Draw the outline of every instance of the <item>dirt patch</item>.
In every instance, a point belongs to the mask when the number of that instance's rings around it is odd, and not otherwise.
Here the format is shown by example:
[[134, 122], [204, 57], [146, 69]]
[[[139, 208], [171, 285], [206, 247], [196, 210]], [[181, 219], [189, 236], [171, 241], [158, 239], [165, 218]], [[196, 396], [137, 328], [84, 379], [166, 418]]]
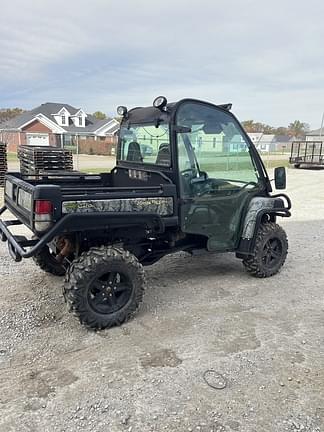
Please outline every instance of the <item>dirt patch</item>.
[[160, 367], [175, 367], [182, 363], [182, 360], [176, 356], [175, 352], [169, 349], [164, 349], [149, 353], [148, 353], [140, 358], [141, 365], [145, 368]]

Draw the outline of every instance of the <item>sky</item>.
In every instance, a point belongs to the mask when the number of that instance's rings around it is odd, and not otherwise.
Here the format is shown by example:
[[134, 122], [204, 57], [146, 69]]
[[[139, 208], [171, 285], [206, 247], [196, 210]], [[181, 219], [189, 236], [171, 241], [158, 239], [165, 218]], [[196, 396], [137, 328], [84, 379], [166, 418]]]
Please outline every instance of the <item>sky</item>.
[[90, 0], [11, 0], [1, 4], [0, 48], [0, 108], [17, 107], [31, 109], [44, 102], [64, 102], [91, 112], [100, 110], [114, 116], [116, 105], [125, 105], [129, 107], [150, 105], [156, 96], [165, 95], [170, 102], [186, 97], [200, 98], [215, 103], [233, 102], [233, 112], [242, 120], [252, 119], [276, 126], [285, 126], [296, 119], [309, 123], [312, 129], [319, 128], [324, 107], [324, 2], [317, 0], [300, 1], [294, 0], [201, 0], [197, 1], [183, 0]]

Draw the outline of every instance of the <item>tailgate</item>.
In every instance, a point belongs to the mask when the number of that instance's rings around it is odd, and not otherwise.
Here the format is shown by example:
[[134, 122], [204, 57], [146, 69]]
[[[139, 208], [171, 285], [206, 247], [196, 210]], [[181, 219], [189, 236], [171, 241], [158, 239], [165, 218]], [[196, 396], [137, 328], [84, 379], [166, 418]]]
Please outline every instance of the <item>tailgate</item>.
[[7, 174], [5, 178], [5, 182], [4, 197], [5, 204], [12, 213], [22, 222], [30, 228], [32, 227], [33, 194], [34, 186], [21, 179], [17, 177], [13, 174]]
[[34, 185], [21, 178], [19, 173], [12, 173], [5, 176], [5, 204], [10, 211], [22, 222], [32, 230], [34, 231], [34, 204], [36, 200], [40, 200], [51, 201], [53, 204], [53, 212], [50, 221], [54, 223], [61, 218], [61, 190], [60, 186], [51, 184], [40, 184]]

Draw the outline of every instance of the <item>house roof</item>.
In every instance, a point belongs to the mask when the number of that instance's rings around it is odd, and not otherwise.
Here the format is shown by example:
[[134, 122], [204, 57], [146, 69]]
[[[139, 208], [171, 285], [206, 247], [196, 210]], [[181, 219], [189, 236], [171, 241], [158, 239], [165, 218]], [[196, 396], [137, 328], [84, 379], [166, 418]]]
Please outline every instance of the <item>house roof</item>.
[[293, 138], [288, 135], [276, 135], [274, 139], [276, 142], [281, 143], [286, 143], [290, 142]]
[[113, 136], [119, 130], [120, 126], [119, 122], [117, 120], [113, 119], [114, 120], [109, 120], [111, 121], [107, 123], [95, 130], [94, 133], [97, 136], [103, 137], [106, 136]]
[[260, 145], [261, 144], [265, 144], [274, 142], [275, 138], [275, 135], [273, 134], [265, 134], [261, 132], [259, 133], [248, 133], [248, 134], [256, 146]]
[[[34, 120], [37, 120], [37, 116], [41, 114], [49, 120], [57, 125], [53, 115], [56, 114], [64, 107], [67, 109], [72, 116], [79, 112], [82, 109], [76, 108], [68, 104], [47, 102], [29, 111], [25, 112], [10, 120], [1, 124], [1, 128], [6, 129], [19, 129], [26, 124]], [[104, 120], [97, 120], [94, 116], [87, 114], [87, 117], [85, 119], [85, 126], [75, 126], [71, 119], [68, 126], [58, 126], [67, 132], [76, 133], [92, 133], [104, 125], [110, 122], [112, 120], [108, 118]]]
[[323, 135], [324, 137], [324, 127], [321, 134], [321, 128], [319, 128], [319, 129], [307, 132], [306, 133], [305, 135], [308, 136], [316, 136]]
[[253, 142], [257, 141], [258, 142], [261, 138], [263, 134], [262, 132], [248, 132], [249, 137], [250, 137]]
[[263, 134], [260, 138], [259, 143], [269, 143], [273, 141], [275, 137], [275, 135], [273, 134]]

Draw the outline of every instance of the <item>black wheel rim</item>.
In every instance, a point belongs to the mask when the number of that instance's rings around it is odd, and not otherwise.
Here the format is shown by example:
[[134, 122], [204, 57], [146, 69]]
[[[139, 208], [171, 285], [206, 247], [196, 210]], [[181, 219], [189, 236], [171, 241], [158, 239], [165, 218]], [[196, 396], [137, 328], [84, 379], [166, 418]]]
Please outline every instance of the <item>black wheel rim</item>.
[[282, 255], [282, 245], [281, 241], [277, 238], [272, 238], [268, 240], [267, 241], [264, 246], [262, 256], [262, 261], [265, 267], [269, 268], [273, 268], [274, 267], [280, 262]]
[[90, 284], [88, 292], [88, 302], [91, 308], [96, 312], [102, 314], [112, 314], [123, 308], [126, 305], [130, 298], [133, 290], [132, 284], [130, 280], [125, 274], [118, 272], [109, 272], [93, 280]]

